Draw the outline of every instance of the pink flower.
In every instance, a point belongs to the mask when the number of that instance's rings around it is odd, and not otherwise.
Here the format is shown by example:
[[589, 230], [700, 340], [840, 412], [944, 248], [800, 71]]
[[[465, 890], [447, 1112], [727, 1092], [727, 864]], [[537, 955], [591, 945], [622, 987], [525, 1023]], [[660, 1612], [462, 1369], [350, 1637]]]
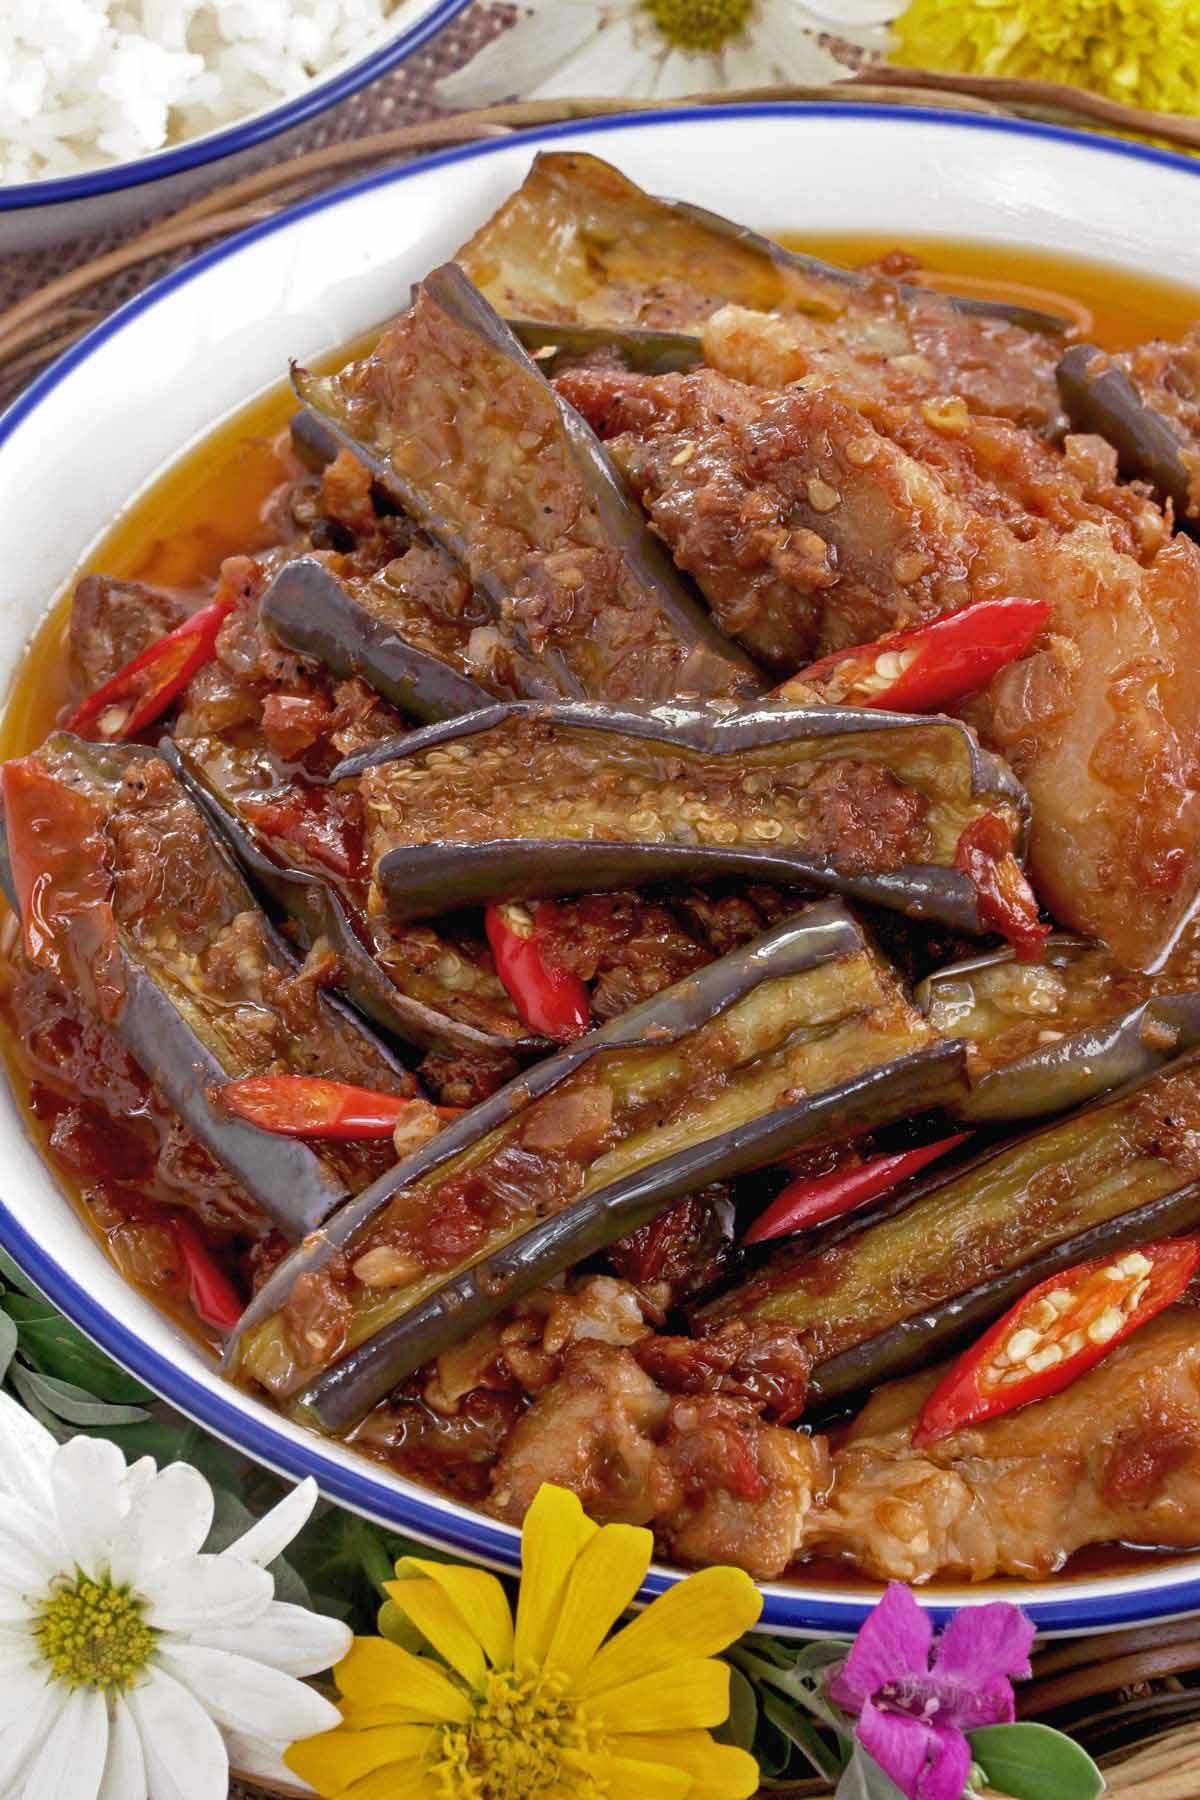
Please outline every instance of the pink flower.
[[972, 1760], [966, 1733], [984, 1726], [1014, 1721], [1012, 1678], [1029, 1677], [1034, 1628], [1017, 1606], [1000, 1602], [960, 1610], [934, 1645], [933, 1623], [905, 1586], [894, 1582], [862, 1627], [848, 1656], [827, 1678], [826, 1695], [840, 1709], [857, 1720], [856, 1735], [866, 1751], [910, 1800], [961, 1800]]

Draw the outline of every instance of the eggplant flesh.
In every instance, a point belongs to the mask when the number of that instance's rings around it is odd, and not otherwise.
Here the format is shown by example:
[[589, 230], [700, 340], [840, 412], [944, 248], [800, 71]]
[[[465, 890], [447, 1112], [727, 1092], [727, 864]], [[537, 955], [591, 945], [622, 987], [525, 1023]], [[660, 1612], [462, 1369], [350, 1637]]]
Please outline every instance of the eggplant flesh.
[[281, 861], [279, 849], [241, 811], [248, 793], [255, 795], [254, 769], [242, 770], [238, 753], [217, 739], [167, 739], [159, 750], [255, 891], [288, 920], [291, 933], [306, 951], [323, 942], [334, 950], [338, 961], [337, 990], [370, 1024], [392, 1038], [422, 1050], [488, 1056], [538, 1053], [547, 1042], [523, 1028], [499, 979], [471, 961], [450, 942], [423, 931], [419, 961], [405, 952], [404, 936], [383, 920], [370, 920], [331, 875]]
[[446, 1220], [467, 1209], [476, 1219], [464, 1267], [496, 1253], [535, 1224], [635, 1177], [651, 1181], [653, 1170], [684, 1154], [695, 1185], [713, 1179], [697, 1146], [729, 1144], [784, 1147], [774, 1132], [800, 1102], [882, 1066], [907, 1068], [918, 1055], [929, 1085], [903, 1083], [907, 1110], [962, 1097], [962, 1046], [939, 1046], [841, 905], [827, 900], [708, 966], [534, 1067], [472, 1111], [331, 1219], [321, 1234], [274, 1272], [243, 1322], [241, 1362], [245, 1372], [279, 1391], [293, 1391], [308, 1373], [290, 1350], [279, 1313], [302, 1280], [343, 1252], [355, 1284], [345, 1337], [330, 1353], [360, 1344], [443, 1288], [451, 1273], [438, 1247]]
[[1128, 480], [1143, 480], [1151, 485], [1160, 499], [1172, 501], [1181, 526], [1195, 535], [1200, 533], [1200, 509], [1196, 494], [1197, 468], [1189, 468], [1184, 452], [1191, 448], [1195, 460], [1197, 446], [1188, 444], [1167, 417], [1160, 413], [1112, 358], [1093, 344], [1072, 345], [1057, 366], [1057, 380], [1064, 409], [1075, 431], [1099, 434], [1116, 449], [1120, 473]]
[[404, 604], [404, 596], [381, 575], [351, 583], [339, 581], [317, 557], [302, 557], [283, 566], [262, 598], [262, 618], [285, 647], [318, 660], [342, 679], [362, 678], [402, 713], [426, 723], [453, 717], [487, 704], [496, 690], [475, 680], [466, 666], [467, 631], [447, 627], [440, 631], [416, 609]]
[[[872, 277], [793, 250], [703, 207], [650, 195], [601, 158], [574, 152], [540, 153], [524, 183], [455, 258], [501, 312], [539, 318], [551, 324], [626, 325], [696, 331], [721, 304], [732, 303], [763, 311], [800, 312], [836, 318], [851, 296], [869, 296]], [[1062, 336], [1072, 322], [1060, 315], [986, 298], [946, 295], [943, 302], [954, 310], [1052, 337]], [[896, 283], [901, 296], [933, 299], [928, 290]]]
[[[380, 1146], [350, 1146], [320, 1154], [299, 1141], [282, 1139], [232, 1117], [216, 1102], [212, 1091], [240, 1075], [313, 1071], [402, 1095], [415, 1092], [413, 1077], [346, 1010], [317, 994], [289, 1005], [281, 999], [298, 975], [297, 965], [257, 905], [223, 845], [157, 753], [143, 746], [100, 746], [57, 732], [38, 751], [37, 760], [49, 774], [89, 800], [106, 847], [113, 940], [121, 990], [103, 1016], [200, 1142], [233, 1175], [286, 1236], [299, 1240], [380, 1171]], [[69, 933], [57, 952], [65, 973], [86, 997], [94, 949]], [[122, 853], [141, 839], [141, 856], [155, 855], [155, 883]]]
[[296, 392], [337, 441], [359, 456], [386, 494], [454, 557], [504, 628], [540, 667], [546, 690], [567, 698], [588, 696], [645, 701], [685, 693], [749, 697], [765, 685], [749, 660], [722, 636], [624, 489], [595, 433], [556, 393], [507, 327], [456, 267], [447, 264], [419, 285], [412, 308], [393, 323], [370, 356], [329, 379], [294, 370]]
[[918, 1003], [938, 1033], [969, 1040], [972, 1088], [963, 1116], [979, 1123], [1034, 1118], [1060, 1112], [1149, 1075], [1200, 1044], [1200, 996], [1193, 971], [1150, 977], [1119, 967], [1106, 949], [1065, 934], [1055, 934], [1047, 942], [1043, 963], [1019, 965], [1010, 952], [1001, 951], [952, 964], [928, 976], [915, 991]]
[[295, 1400], [295, 1415], [327, 1433], [342, 1434], [354, 1427], [397, 1383], [494, 1318], [503, 1307], [649, 1221], [674, 1202], [710, 1182], [730, 1179], [804, 1146], [832, 1140], [957, 1098], [961, 1081], [961, 1051], [956, 1045], [933, 1045], [862, 1072], [792, 1104], [780, 1106], [632, 1172], [508, 1238], [417, 1301], [308, 1386]]
[[[1200, 1060], [1190, 1055], [1145, 1081], [985, 1154], [943, 1176], [914, 1183], [888, 1197], [870, 1214], [837, 1223], [806, 1248], [787, 1252], [697, 1315], [702, 1326], [741, 1316], [785, 1324], [801, 1332], [813, 1357], [819, 1392], [829, 1399], [893, 1374], [888, 1349], [902, 1346], [908, 1369], [919, 1337], [936, 1356], [956, 1330], [980, 1327], [1045, 1274], [1087, 1255], [1138, 1239], [1140, 1214], [1186, 1192], [1192, 1207], [1200, 1169], [1195, 1126], [1200, 1122]], [[1066, 1261], [1054, 1260], [1067, 1245]]]
[[360, 776], [375, 882], [393, 917], [414, 919], [443, 909], [448, 886], [463, 902], [568, 893], [675, 879], [709, 879], [732, 875], [843, 892], [971, 933], [982, 930], [974, 887], [954, 863], [962, 831], [989, 812], [1006, 822], [1015, 853], [1021, 849], [1027, 809], [1023, 793], [1007, 767], [984, 751], [958, 720], [772, 703], [730, 714], [711, 708], [661, 707], [634, 714], [598, 704], [547, 707], [515, 702], [409, 735], [339, 764], [331, 779]]

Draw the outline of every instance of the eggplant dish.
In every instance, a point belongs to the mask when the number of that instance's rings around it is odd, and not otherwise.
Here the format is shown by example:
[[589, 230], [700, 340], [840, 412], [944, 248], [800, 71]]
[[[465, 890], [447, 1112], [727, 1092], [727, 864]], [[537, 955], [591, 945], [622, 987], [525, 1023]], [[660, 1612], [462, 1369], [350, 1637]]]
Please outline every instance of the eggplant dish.
[[1195, 340], [1112, 341], [1063, 308], [929, 284], [911, 255], [840, 268], [682, 202], [654, 198], [594, 157], [555, 152], [371, 342], [324, 369], [292, 369], [290, 417], [253, 452], [271, 477], [240, 515], [199, 517], [193, 563], [171, 539], [79, 578], [37, 730], [8, 731], [4, 764], [0, 1010], [10, 1070], [37, 1139], [127, 1277], [220, 1355], [228, 1378], [366, 1456], [517, 1524], [543, 1480], [574, 1488], [593, 1517], [647, 1524], [675, 1562], [735, 1562], [763, 1580], [810, 1560], [884, 1580], [1043, 1578], [1097, 1545], [1167, 1552], [1200, 1545], [1200, 706], [1200, 383]]

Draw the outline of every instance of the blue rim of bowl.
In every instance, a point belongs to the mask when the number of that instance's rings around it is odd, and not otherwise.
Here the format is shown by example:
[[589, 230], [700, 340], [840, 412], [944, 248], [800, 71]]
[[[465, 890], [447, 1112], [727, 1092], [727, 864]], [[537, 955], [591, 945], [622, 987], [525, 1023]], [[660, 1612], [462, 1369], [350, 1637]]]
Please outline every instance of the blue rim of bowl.
[[[294, 1440], [275, 1426], [264, 1404], [261, 1418], [234, 1405], [219, 1388], [195, 1379], [107, 1311], [37, 1243], [0, 1197], [0, 1244], [26, 1276], [92, 1341], [182, 1413], [261, 1463], [294, 1479], [314, 1476], [325, 1495], [370, 1518], [511, 1572], [520, 1567], [517, 1531], [470, 1510], [462, 1517], [434, 1494], [401, 1492], [372, 1480], [366, 1462], [361, 1472], [324, 1455], [319, 1436]], [[684, 107], [650, 115], [634, 113], [567, 122], [441, 152], [325, 192], [215, 245], [127, 302], [56, 360], [0, 415], [0, 449], [41, 401], [109, 338], [175, 290], [250, 244], [366, 192], [481, 156], [578, 135], [666, 128], [676, 124], [725, 118], [842, 118], [974, 130], [1060, 142], [1074, 148], [1141, 161], [1200, 178], [1200, 162], [1155, 147], [1116, 142], [1054, 125], [937, 110], [848, 102], [806, 103], [767, 102], [730, 105], [716, 114], [711, 107]], [[1111, 1629], [1200, 1612], [1200, 1575], [1173, 1581], [1155, 1569], [1152, 1586], [1114, 1587], [1113, 1593], [1067, 1595], [1062, 1599], [1023, 1599], [1016, 1583], [1003, 1584], [1004, 1597], [1020, 1601], [1042, 1633]], [[793, 1634], [848, 1634], [856, 1630], [875, 1602], [868, 1592], [825, 1597], [767, 1590], [758, 1629]], [[653, 1568], [638, 1597], [646, 1602], [683, 1577]], [[962, 1604], [957, 1596], [943, 1603], [920, 1595], [936, 1624], [945, 1623]], [[980, 1591], [979, 1600], [998, 1597], [999, 1587]]]
[[294, 98], [244, 120], [128, 162], [0, 188], [0, 214], [88, 199], [150, 184], [242, 152], [305, 123], [344, 100], [407, 59], [467, 8], [471, 0], [439, 0], [428, 13], [374, 51], [328, 80], [315, 82]]

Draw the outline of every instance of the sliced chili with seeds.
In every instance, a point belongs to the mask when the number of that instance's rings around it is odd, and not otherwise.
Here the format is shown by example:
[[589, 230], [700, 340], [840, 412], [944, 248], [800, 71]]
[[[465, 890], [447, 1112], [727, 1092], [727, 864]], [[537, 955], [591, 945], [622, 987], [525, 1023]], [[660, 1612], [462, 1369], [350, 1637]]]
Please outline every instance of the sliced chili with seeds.
[[832, 655], [799, 672], [776, 691], [787, 699], [812, 698], [803, 691], [815, 688], [831, 703], [914, 712], [939, 711], [980, 690], [1003, 668], [1026, 653], [1050, 617], [1050, 603], [1024, 596], [980, 600], [915, 628], [887, 635], [876, 642]]
[[918, 1449], [962, 1429], [1060, 1392], [1181, 1295], [1200, 1264], [1200, 1236], [1166, 1240], [1084, 1263], [1038, 1284], [953, 1365], [924, 1404], [912, 1440]]
[[570, 1042], [588, 1030], [591, 1021], [588, 989], [580, 977], [555, 963], [545, 952], [559, 909], [551, 902], [540, 902], [532, 910], [522, 905], [498, 903], [488, 905], [485, 914], [486, 931], [498, 974], [522, 1022], [532, 1030], [559, 1042]]
[[219, 629], [236, 604], [236, 595], [225, 595], [199, 611], [134, 658], [76, 708], [67, 721], [67, 729], [81, 736], [108, 741], [132, 738], [158, 717], [185, 688], [197, 671], [213, 657]]
[[745, 1233], [742, 1243], [752, 1245], [797, 1232], [850, 1212], [896, 1187], [911, 1176], [967, 1140], [969, 1133], [959, 1133], [905, 1152], [881, 1154], [855, 1166], [838, 1169], [817, 1178], [802, 1177], [787, 1185]]

